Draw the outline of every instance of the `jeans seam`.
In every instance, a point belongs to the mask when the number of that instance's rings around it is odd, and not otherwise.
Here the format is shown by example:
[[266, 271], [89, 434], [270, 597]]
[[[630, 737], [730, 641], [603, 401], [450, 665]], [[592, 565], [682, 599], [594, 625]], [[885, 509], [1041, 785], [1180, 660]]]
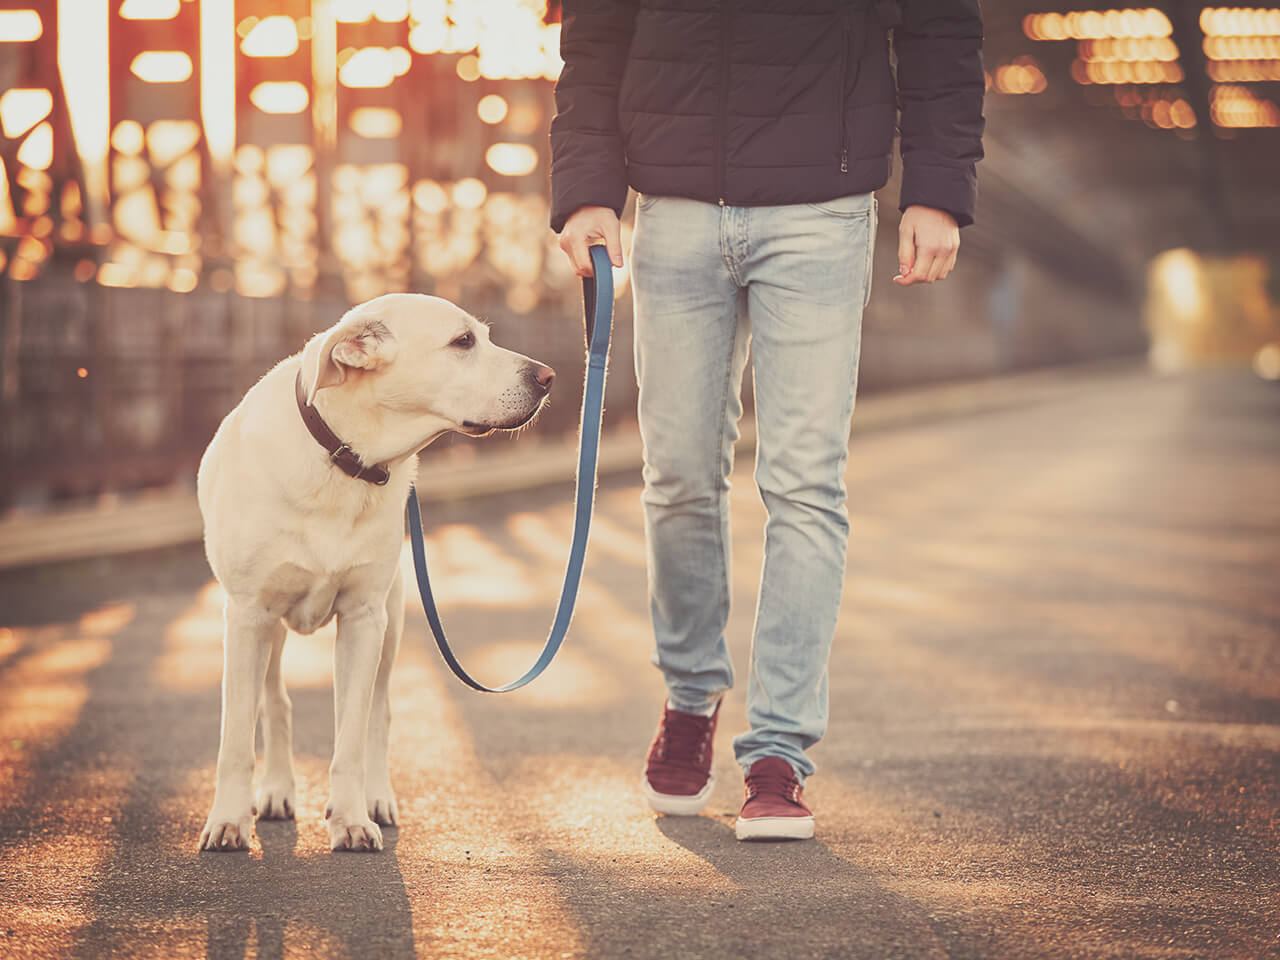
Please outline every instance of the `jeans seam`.
[[718, 437], [719, 450], [714, 460], [716, 467], [713, 484], [718, 496], [716, 531], [718, 558], [721, 568], [721, 595], [718, 599], [720, 606], [725, 612], [726, 627], [730, 594], [729, 569], [724, 538], [725, 516], [728, 498], [722, 488], [725, 481], [722, 466], [726, 433], [728, 397], [736, 361], [736, 347], [740, 319], [735, 298], [735, 307], [731, 329], [727, 365], [724, 374], [720, 407]]

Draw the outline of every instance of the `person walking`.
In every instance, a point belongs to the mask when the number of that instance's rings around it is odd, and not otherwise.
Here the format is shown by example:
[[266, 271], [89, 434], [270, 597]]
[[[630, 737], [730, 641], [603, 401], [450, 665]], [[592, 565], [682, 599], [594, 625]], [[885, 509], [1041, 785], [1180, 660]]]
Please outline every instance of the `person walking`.
[[658, 665], [668, 694], [640, 784], [653, 810], [694, 816], [713, 791], [712, 744], [722, 697], [735, 681], [725, 635], [730, 596], [729, 481], [741, 410], [740, 389], [750, 342], [757, 428], [755, 479], [768, 516], [746, 697], [749, 728], [733, 741], [745, 781], [745, 800], [734, 829], [739, 840], [812, 838], [815, 822], [801, 791], [815, 767], [806, 753], [825, 733], [828, 717], [828, 660], [841, 600], [849, 530], [844, 479], [860, 349], [861, 315], [869, 297], [879, 189], [888, 181], [896, 126], [900, 129], [902, 164], [897, 284], [908, 286], [945, 279], [956, 263], [960, 227], [972, 223], [983, 128], [982, 22], [979, 0], [564, 0], [556, 114], [551, 125], [551, 224], [579, 276], [592, 274], [588, 247], [603, 242], [615, 267], [623, 265], [619, 221], [629, 186], [638, 192], [631, 259], [649, 597]]

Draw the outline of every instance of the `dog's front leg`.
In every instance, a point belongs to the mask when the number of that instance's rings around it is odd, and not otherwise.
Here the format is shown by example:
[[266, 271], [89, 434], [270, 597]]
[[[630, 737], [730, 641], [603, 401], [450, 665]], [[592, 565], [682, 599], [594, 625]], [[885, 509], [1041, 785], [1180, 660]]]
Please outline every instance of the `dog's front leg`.
[[254, 745], [256, 721], [270, 650], [286, 631], [283, 622], [264, 611], [238, 603], [229, 598], [225, 610], [224, 661], [222, 687], [222, 715], [214, 800], [198, 846], [204, 850], [235, 850], [248, 848], [253, 816], [252, 782], [255, 762]]
[[365, 604], [351, 611], [339, 611], [334, 658], [335, 724], [336, 733], [334, 755], [330, 769], [331, 791], [326, 813], [331, 850], [382, 850], [381, 830], [369, 817], [366, 802], [366, 753], [372, 695], [387, 625], [386, 609]]
[[369, 727], [366, 775], [366, 797], [369, 816], [380, 825], [397, 825], [399, 821], [397, 803], [390, 781], [389, 760], [389, 737], [390, 719], [389, 682], [403, 631], [405, 615], [403, 577], [397, 568], [387, 600], [387, 623], [373, 695]]

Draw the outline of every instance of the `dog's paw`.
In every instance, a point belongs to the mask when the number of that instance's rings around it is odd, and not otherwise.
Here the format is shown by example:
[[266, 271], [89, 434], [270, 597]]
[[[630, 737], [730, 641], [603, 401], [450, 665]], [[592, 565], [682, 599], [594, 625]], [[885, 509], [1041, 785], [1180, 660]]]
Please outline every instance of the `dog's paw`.
[[376, 788], [372, 788], [367, 791], [367, 808], [369, 818], [377, 824], [385, 826], [394, 826], [398, 824], [398, 809], [395, 796], [389, 784], [385, 784]]
[[296, 810], [295, 788], [292, 780], [284, 781], [266, 781], [259, 787], [256, 797], [256, 808], [259, 819], [275, 820], [286, 819], [294, 819]]
[[244, 816], [234, 817], [221, 816], [216, 812], [211, 814], [201, 834], [198, 849], [204, 851], [229, 852], [247, 850], [252, 829], [252, 812], [246, 812]]
[[331, 850], [336, 851], [369, 852], [380, 851], [384, 848], [380, 827], [371, 820], [353, 817], [348, 818], [334, 813], [328, 818], [327, 825]]

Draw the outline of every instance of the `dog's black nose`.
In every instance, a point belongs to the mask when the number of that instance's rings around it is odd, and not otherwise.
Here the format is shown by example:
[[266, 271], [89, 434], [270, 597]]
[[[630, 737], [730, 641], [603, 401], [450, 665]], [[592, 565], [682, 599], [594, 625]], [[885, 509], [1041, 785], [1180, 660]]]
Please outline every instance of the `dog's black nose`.
[[555, 378], [555, 371], [547, 365], [537, 364], [533, 369], [532, 373], [537, 384], [545, 391], [549, 390]]

